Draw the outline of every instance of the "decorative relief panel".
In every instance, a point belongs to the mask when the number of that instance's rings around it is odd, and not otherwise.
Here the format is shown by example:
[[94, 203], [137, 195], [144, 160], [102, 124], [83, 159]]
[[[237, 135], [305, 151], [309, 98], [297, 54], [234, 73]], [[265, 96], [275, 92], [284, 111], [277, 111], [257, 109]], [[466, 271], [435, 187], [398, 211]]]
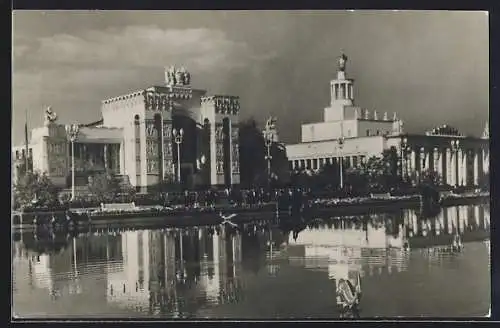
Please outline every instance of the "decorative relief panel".
[[156, 128], [153, 120], [145, 120], [146, 137], [155, 138], [159, 137], [158, 136], [158, 132]]
[[145, 98], [145, 106], [146, 110], [155, 111], [169, 111], [170, 107], [169, 98], [167, 94], [166, 94], [150, 91], [146, 93]]
[[239, 174], [239, 146], [237, 143], [233, 143], [232, 146], [232, 174]]
[[172, 124], [169, 122], [163, 122], [163, 137], [170, 140], [172, 136]]
[[224, 174], [224, 144], [223, 142], [224, 138], [223, 129], [223, 125], [221, 124], [216, 124], [215, 129], [215, 151], [216, 157], [216, 171], [218, 175]]
[[57, 155], [64, 154], [66, 153], [67, 145], [66, 143], [56, 142], [57, 143], [51, 142], [53, 143], [48, 143], [48, 151], [50, 154]]
[[165, 160], [165, 176], [169, 176], [173, 174], [173, 160], [169, 158], [168, 158], [166, 159]]
[[157, 157], [158, 155], [158, 143], [156, 140], [152, 139], [147, 139], [146, 142], [146, 153], [148, 158], [153, 157]]
[[219, 176], [220, 175], [224, 174], [224, 165], [223, 161], [217, 161], [216, 164], [216, 172]]
[[158, 168], [159, 168], [158, 164], [158, 160], [156, 159], [148, 158], [146, 162], [147, 164], [147, 173], [151, 173], [156, 174], [154, 173], [158, 174]]
[[223, 127], [222, 125], [218, 124], [217, 123], [215, 130], [215, 136], [216, 142], [222, 142], [224, 138]]
[[172, 142], [171, 144], [170, 140], [165, 140], [163, 147], [164, 156], [167, 157], [171, 157], [173, 155], [172, 150]]
[[233, 126], [231, 130], [231, 138], [233, 142], [237, 141], [239, 137], [239, 128], [235, 126]]
[[223, 96], [220, 95], [207, 97], [202, 98], [202, 103], [213, 103], [216, 113], [225, 114], [238, 115], [240, 108], [239, 97], [231, 96]]
[[192, 98], [192, 91], [190, 88], [182, 87], [173, 87], [171, 93], [170, 92], [170, 97], [173, 99], [183, 100]]
[[239, 169], [239, 161], [233, 161], [232, 164], [232, 173], [233, 175], [237, 175], [240, 174]]
[[223, 156], [223, 144], [221, 143], [217, 143], [216, 146], [216, 158], [222, 160]]
[[169, 177], [173, 175], [175, 171], [173, 169], [173, 156], [172, 133], [172, 121], [162, 121], [163, 146], [162, 144], [163, 150], [163, 171], [164, 178]]
[[64, 142], [51, 142], [47, 144], [48, 148], [49, 172], [52, 176], [64, 176], [66, 173], [67, 162], [66, 160], [67, 148], [67, 144]]

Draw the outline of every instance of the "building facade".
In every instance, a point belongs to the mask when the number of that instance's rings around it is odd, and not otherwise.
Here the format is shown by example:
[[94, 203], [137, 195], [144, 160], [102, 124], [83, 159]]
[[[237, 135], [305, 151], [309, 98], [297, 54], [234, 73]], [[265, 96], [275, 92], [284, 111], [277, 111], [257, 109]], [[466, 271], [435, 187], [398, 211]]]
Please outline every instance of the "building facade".
[[[184, 68], [178, 69], [171, 67], [165, 70], [165, 84], [147, 88], [102, 101], [101, 109], [102, 117], [100, 121], [85, 125], [79, 123], [74, 144], [75, 169], [77, 176], [76, 185], [84, 185], [89, 174], [93, 172], [109, 172], [127, 177], [132, 185], [143, 191], [147, 191], [148, 187], [167, 181], [179, 182], [186, 186], [192, 187], [198, 185], [222, 185], [226, 186], [239, 184], [239, 117], [240, 107], [239, 98], [235, 96], [220, 95], [208, 96], [206, 90], [191, 88], [191, 75]], [[43, 127], [33, 129], [28, 147], [24, 145], [13, 149], [14, 167], [19, 173], [24, 163], [26, 155], [32, 160], [31, 169], [46, 173], [56, 185], [67, 186], [71, 172], [71, 142], [64, 125], [57, 123], [57, 116], [49, 108], [46, 113], [46, 120]], [[183, 134], [178, 133], [182, 128]]]
[[426, 171], [433, 171], [439, 175], [441, 183], [454, 186], [469, 186], [478, 185], [482, 177], [489, 172], [489, 133], [487, 124], [482, 138], [461, 135], [455, 128], [444, 125], [422, 134], [409, 134], [403, 132], [403, 121], [394, 113], [391, 118], [387, 111], [382, 114], [356, 106], [354, 100], [354, 80], [346, 77], [347, 58], [343, 53], [338, 60], [338, 69], [336, 78], [330, 82], [331, 101], [329, 106], [324, 109], [324, 122], [301, 125], [301, 143], [286, 145], [290, 170], [304, 169], [316, 171], [326, 164], [338, 164], [341, 160], [344, 168], [355, 167], [368, 158], [374, 156], [380, 156], [384, 150], [393, 148], [397, 150], [399, 155], [399, 173], [405, 177], [414, 176], [414, 182]]

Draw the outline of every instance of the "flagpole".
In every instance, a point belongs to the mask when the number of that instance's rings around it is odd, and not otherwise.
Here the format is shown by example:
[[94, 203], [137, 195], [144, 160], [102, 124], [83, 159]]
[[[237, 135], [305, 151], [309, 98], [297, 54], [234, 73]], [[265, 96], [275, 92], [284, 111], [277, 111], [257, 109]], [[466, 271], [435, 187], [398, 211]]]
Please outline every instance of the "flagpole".
[[28, 130], [28, 112], [26, 108], [25, 111], [25, 153], [25, 174], [27, 174], [29, 169], [29, 160], [28, 155], [29, 157]]

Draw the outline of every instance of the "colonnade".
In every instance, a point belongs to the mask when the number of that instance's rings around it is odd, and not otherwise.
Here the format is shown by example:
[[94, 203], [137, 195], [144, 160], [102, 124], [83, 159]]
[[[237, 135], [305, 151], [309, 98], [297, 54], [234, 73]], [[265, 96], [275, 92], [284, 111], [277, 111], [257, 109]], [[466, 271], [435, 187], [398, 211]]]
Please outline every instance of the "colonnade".
[[[470, 186], [479, 185], [482, 177], [489, 172], [489, 150], [478, 147], [472, 147], [464, 148], [460, 147], [458, 143], [451, 142], [449, 146], [434, 146], [428, 147], [404, 145], [401, 149], [400, 157], [402, 160], [399, 164], [401, 168], [400, 173], [405, 177], [410, 177], [414, 174], [417, 182], [424, 172], [428, 171], [437, 173], [442, 184], [447, 184], [453, 186]], [[365, 155], [345, 155], [347, 156], [327, 157], [320, 156], [308, 158], [289, 160], [289, 170], [307, 169], [315, 171], [328, 164], [338, 164], [341, 158], [343, 159], [343, 168], [355, 167], [364, 161], [368, 157]]]
[[450, 147], [435, 146], [433, 147], [415, 147], [407, 146], [403, 151], [402, 171], [404, 176], [411, 176], [414, 172], [417, 182], [425, 171], [435, 172], [438, 174], [441, 183], [453, 186], [470, 186], [479, 185], [482, 176], [489, 172], [489, 150], [480, 148], [462, 148], [452, 143]]
[[326, 165], [333, 164], [337, 165], [342, 157], [344, 168], [355, 167], [366, 159], [366, 155], [359, 155], [355, 156], [351, 155], [346, 156], [330, 157], [317, 157], [309, 158], [294, 160], [289, 161], [289, 168], [292, 170], [306, 169], [311, 170], [318, 170], [322, 167]]

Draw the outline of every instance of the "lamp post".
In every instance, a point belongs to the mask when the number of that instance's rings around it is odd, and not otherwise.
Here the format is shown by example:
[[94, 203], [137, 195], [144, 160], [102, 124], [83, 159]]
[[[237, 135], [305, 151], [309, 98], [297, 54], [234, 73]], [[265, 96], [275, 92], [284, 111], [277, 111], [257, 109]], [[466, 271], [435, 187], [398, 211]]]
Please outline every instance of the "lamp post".
[[343, 156], [342, 152], [344, 144], [344, 137], [340, 137], [338, 140], [338, 146], [340, 151], [339, 162], [340, 183], [340, 189], [342, 190], [344, 186], [343, 179]]
[[403, 181], [407, 181], [407, 160], [406, 160], [408, 149], [409, 149], [408, 142], [407, 138], [403, 138], [401, 141], [401, 150], [400, 148], [401, 156], [401, 174]]
[[270, 190], [271, 180], [271, 162], [272, 158], [271, 153], [271, 148], [273, 139], [271, 130], [270, 132], [268, 129], [265, 133], [265, 143], [267, 151], [265, 158], [267, 162], [267, 167], [268, 187]]
[[458, 150], [460, 146], [460, 141], [458, 140], [452, 140], [451, 143], [451, 148], [454, 154], [454, 160], [453, 158], [454, 164], [454, 169], [452, 173], [453, 175], [453, 179], [455, 183], [455, 186], [459, 184], [458, 177], [458, 154]]
[[66, 132], [70, 140], [71, 144], [71, 151], [72, 173], [71, 194], [71, 201], [73, 201], [75, 197], [75, 163], [74, 148], [74, 144], [78, 136], [79, 130], [79, 126], [76, 124], [70, 124], [72, 125], [67, 125], [65, 126]]
[[172, 133], [173, 133], [175, 143], [177, 144], [177, 178], [179, 185], [181, 182], [181, 165], [180, 148], [181, 144], [183, 141], [184, 130], [181, 128], [178, 132], [177, 129], [173, 129]]

